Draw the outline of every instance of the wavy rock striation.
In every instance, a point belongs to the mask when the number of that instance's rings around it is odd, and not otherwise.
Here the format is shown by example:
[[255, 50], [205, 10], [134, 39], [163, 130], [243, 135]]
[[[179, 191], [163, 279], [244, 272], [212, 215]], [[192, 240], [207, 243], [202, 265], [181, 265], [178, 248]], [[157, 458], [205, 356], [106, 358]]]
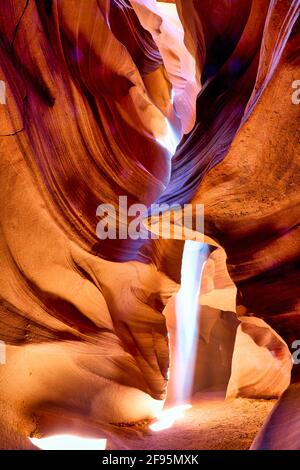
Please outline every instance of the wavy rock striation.
[[[8, 0], [0, 6], [0, 79], [5, 85], [5, 102], [0, 105], [0, 176], [1, 180], [0, 233], [1, 268], [0, 273], [0, 338], [7, 344], [7, 363], [1, 366], [0, 395], [16, 433], [28, 435], [48, 432], [62, 425], [68, 430], [88, 426], [109, 434], [109, 423], [136, 421], [154, 416], [165, 400], [169, 363], [169, 344], [164, 308], [179, 288], [183, 241], [167, 240], [98, 239], [96, 208], [103, 203], [115, 207], [119, 234], [129, 225], [118, 208], [119, 196], [127, 196], [128, 204], [177, 203], [203, 203], [205, 207], [205, 235], [212, 252], [206, 268], [199, 302], [208, 308], [207, 326], [211, 325], [211, 310], [234, 312], [243, 317], [251, 315], [263, 318], [283, 339], [288, 348], [299, 335], [299, 278], [297, 267], [299, 260], [299, 107], [291, 103], [292, 82], [300, 78], [299, 0], [246, 0], [236, 1], [188, 0], [172, 2], [138, 0]], [[222, 330], [228, 334], [226, 372], [227, 381], [237, 322], [226, 320], [212, 340], [222, 343]], [[267, 330], [245, 329], [259, 347], [273, 351], [274, 336]], [[173, 159], [170, 150], [170, 134], [179, 145]], [[290, 371], [290, 357], [285, 345], [285, 373]], [[225, 267], [225, 252], [214, 248], [221, 246], [226, 252], [229, 277]], [[295, 381], [300, 379], [295, 367]], [[288, 385], [288, 378], [278, 393]]]

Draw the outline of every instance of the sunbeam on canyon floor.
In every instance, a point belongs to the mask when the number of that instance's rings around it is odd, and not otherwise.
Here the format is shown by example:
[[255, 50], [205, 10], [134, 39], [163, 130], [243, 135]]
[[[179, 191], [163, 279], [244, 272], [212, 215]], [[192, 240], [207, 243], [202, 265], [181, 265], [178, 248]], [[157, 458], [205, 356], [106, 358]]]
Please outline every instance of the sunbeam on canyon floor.
[[32, 443], [37, 447], [43, 450], [105, 450], [106, 446], [106, 439], [98, 439], [86, 438], [78, 436], [68, 435], [55, 435], [50, 437], [40, 438], [29, 438]]

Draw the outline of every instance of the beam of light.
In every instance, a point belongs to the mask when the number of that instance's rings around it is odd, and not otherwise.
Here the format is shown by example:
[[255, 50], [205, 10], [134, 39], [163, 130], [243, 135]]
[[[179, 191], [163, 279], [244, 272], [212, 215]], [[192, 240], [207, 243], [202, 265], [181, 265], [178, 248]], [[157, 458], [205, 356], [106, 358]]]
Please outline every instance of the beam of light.
[[29, 438], [30, 441], [37, 447], [43, 450], [106, 450], [106, 439], [83, 438], [78, 436], [68, 435], [56, 435], [52, 436], [38, 439], [39, 438]]
[[184, 404], [176, 407], [164, 410], [161, 411], [158, 416], [156, 421], [148, 427], [152, 430], [156, 432], [164, 430], [169, 428], [172, 427], [175, 421], [183, 417], [185, 411], [191, 408], [192, 406], [188, 404]]
[[172, 88], [171, 92], [171, 96], [170, 100], [172, 104], [174, 104], [174, 100], [175, 94], [174, 88]]
[[181, 272], [181, 286], [176, 298], [176, 337], [174, 370], [175, 376], [175, 394], [177, 403], [183, 403], [190, 399], [193, 385], [195, 364], [197, 351], [199, 314], [199, 304], [198, 299], [202, 273], [208, 252], [208, 245], [196, 241], [186, 240], [184, 248]]
[[165, 121], [167, 130], [166, 134], [162, 136], [156, 137], [156, 141], [161, 145], [168, 150], [172, 157], [175, 153], [177, 147], [179, 143], [179, 138], [175, 131], [173, 129], [168, 119], [164, 117]]

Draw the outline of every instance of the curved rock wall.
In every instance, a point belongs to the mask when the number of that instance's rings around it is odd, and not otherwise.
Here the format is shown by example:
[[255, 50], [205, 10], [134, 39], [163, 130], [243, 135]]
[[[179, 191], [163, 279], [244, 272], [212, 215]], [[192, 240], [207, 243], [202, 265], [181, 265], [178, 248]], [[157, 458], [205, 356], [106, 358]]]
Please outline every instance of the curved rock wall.
[[[179, 288], [183, 241], [164, 240], [98, 240], [96, 208], [103, 202], [116, 208], [118, 223], [127, 226], [117, 209], [119, 196], [128, 196], [128, 204], [162, 202], [205, 203], [205, 239], [226, 249], [228, 271], [237, 289], [237, 314], [261, 316], [281, 335], [289, 347], [299, 332], [298, 308], [299, 200], [297, 189], [299, 185], [299, 107], [291, 104], [292, 82], [299, 77], [299, 0], [246, 0], [238, 1], [176, 0], [180, 23], [172, 6], [149, 0], [8, 0], [0, 6], [0, 79], [5, 85], [5, 102], [0, 105], [1, 248], [0, 305], [1, 340], [7, 343], [7, 363], [3, 369], [0, 393], [14, 413], [24, 417], [20, 432], [31, 433], [62, 414], [66, 423], [79, 415], [82, 422], [101, 423], [138, 420], [154, 415], [165, 399], [169, 361], [169, 344], [163, 308]], [[217, 271], [212, 286], [203, 295], [209, 308], [213, 299], [221, 307], [217, 289], [236, 289], [231, 283], [219, 284]], [[180, 144], [172, 159], [167, 145], [170, 129]]]

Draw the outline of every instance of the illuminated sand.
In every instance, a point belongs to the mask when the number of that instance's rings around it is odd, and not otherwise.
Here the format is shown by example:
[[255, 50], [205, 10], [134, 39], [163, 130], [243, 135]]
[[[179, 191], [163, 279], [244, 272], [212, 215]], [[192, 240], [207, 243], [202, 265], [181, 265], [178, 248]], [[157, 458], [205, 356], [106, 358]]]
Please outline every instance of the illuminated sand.
[[[185, 412], [184, 416], [170, 428], [159, 432], [151, 431], [147, 422], [132, 426], [122, 425], [113, 428], [111, 435], [107, 441], [107, 449], [137, 449], [156, 450], [171, 449], [187, 450], [191, 449], [204, 450], [227, 450], [236, 449], [245, 450], [250, 448], [252, 442], [277, 400], [239, 399], [224, 401], [221, 394], [210, 394], [203, 395], [198, 394], [193, 403], [193, 407]], [[0, 430], [0, 449], [33, 449], [34, 447], [28, 439], [11, 431], [11, 423], [1, 421]], [[99, 439], [101, 439], [101, 430], [99, 430]]]
[[193, 402], [193, 407], [185, 412], [184, 417], [177, 421], [171, 428], [155, 433], [144, 426], [135, 426], [131, 428], [122, 428], [119, 433], [120, 441], [119, 446], [113, 448], [126, 449], [153, 449], [161, 450], [165, 449], [174, 450], [178, 449], [217, 450], [245, 450], [250, 448], [252, 442], [275, 404], [276, 400], [239, 399], [224, 401], [221, 394], [199, 394]]

